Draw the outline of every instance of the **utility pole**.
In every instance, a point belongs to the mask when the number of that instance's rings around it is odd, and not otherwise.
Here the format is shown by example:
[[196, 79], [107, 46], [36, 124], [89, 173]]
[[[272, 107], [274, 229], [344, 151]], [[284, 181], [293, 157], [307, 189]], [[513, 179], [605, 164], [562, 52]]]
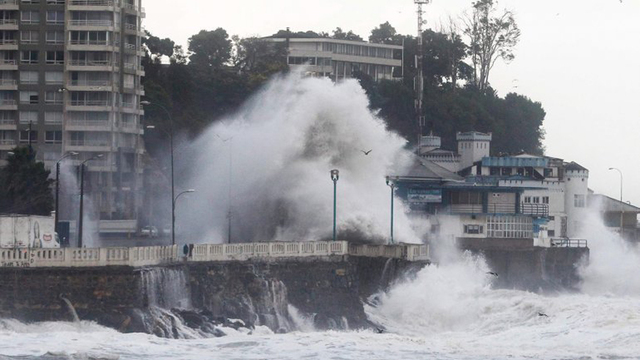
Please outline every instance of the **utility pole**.
[[426, 126], [425, 117], [423, 114], [424, 87], [423, 64], [423, 55], [424, 51], [423, 46], [423, 25], [425, 22], [423, 19], [424, 12], [421, 6], [429, 4], [431, 0], [414, 0], [414, 3], [418, 6], [417, 15], [418, 23], [417, 46], [417, 56], [416, 54], [415, 64], [417, 71], [416, 77], [414, 79], [414, 90], [416, 94], [415, 106], [417, 119], [418, 129], [417, 145], [420, 146], [420, 142], [423, 134], [423, 127]]

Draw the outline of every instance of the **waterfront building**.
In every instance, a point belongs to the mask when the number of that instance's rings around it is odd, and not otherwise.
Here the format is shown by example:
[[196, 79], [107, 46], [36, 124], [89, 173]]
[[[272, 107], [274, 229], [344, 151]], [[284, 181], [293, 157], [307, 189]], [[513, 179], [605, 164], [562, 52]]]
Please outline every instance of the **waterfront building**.
[[[55, 172], [55, 162], [68, 152], [79, 152], [78, 156], [64, 161], [77, 167], [82, 162], [100, 154], [101, 158], [87, 162], [85, 177], [85, 199], [93, 205], [85, 209], [89, 217], [100, 220], [98, 228], [107, 232], [123, 233], [136, 232], [142, 173], [141, 158], [143, 154], [140, 97], [144, 95], [140, 80], [144, 73], [141, 64], [143, 53], [141, 42], [144, 33], [141, 24], [144, 13], [140, 0], [1, 0], [0, 6], [0, 160], [6, 159], [8, 151], [17, 146], [32, 146], [37, 152], [37, 159]], [[76, 220], [77, 214], [70, 214], [70, 203], [77, 203], [77, 197], [61, 198], [61, 220]]]
[[368, 75], [376, 81], [400, 79], [402, 75], [403, 46], [373, 43], [319, 37], [317, 38], [265, 38], [266, 41], [286, 44], [288, 50], [287, 63], [291, 69], [305, 66], [308, 73], [317, 76], [326, 76], [336, 81], [352, 77], [358, 71]]

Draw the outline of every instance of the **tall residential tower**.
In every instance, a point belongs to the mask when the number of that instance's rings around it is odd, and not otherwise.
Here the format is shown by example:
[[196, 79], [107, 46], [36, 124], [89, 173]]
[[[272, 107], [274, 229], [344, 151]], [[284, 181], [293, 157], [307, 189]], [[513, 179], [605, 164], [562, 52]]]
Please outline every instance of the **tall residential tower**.
[[[80, 153], [70, 162], [76, 165], [98, 154], [103, 154], [102, 158], [88, 162], [85, 177], [85, 192], [93, 205], [89, 210], [89, 216], [100, 219], [99, 231], [129, 232], [136, 231], [142, 173], [141, 158], [143, 152], [140, 97], [145, 94], [140, 82], [144, 72], [141, 66], [143, 51], [141, 47], [143, 9], [139, 0], [0, 0], [0, 159], [5, 159], [12, 147], [31, 144], [37, 151], [37, 160], [44, 161], [48, 168], [55, 169], [55, 163], [64, 153], [72, 151]], [[65, 213], [65, 208], [61, 208], [62, 219], [75, 220], [77, 215]]]

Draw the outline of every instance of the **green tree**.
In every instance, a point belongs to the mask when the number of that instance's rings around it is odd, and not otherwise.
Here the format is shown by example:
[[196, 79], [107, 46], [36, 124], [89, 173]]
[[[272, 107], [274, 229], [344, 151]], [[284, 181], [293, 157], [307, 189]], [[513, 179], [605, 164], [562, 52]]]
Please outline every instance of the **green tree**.
[[513, 51], [519, 40], [521, 33], [515, 21], [514, 13], [505, 9], [502, 14], [497, 14], [497, 1], [489, 0], [479, 0], [473, 3], [472, 14], [464, 19], [465, 23], [464, 33], [469, 39], [470, 53], [473, 66], [475, 86], [482, 91], [486, 90], [489, 85], [489, 74], [496, 61], [500, 58], [508, 62], [514, 59], [515, 55]]
[[402, 45], [403, 40], [404, 36], [397, 34], [396, 30], [389, 22], [385, 22], [372, 30], [369, 38], [369, 42], [375, 43], [379, 43], [397, 45]]
[[202, 30], [197, 34], [189, 38], [189, 46], [188, 48], [191, 53], [190, 60], [193, 65], [207, 68], [218, 69], [230, 60], [231, 57], [232, 43], [226, 31], [220, 27], [215, 30], [211, 31]]
[[344, 32], [340, 27], [337, 27], [333, 32], [332, 38], [340, 40], [362, 41], [363, 41], [363, 38], [349, 30], [348, 32]]
[[44, 162], [35, 162], [35, 153], [30, 147], [17, 147], [12, 150], [14, 154], [7, 158], [8, 164], [0, 170], [0, 212], [7, 213], [14, 213], [36, 215], [49, 215], [53, 209], [53, 197], [51, 189], [54, 180], [49, 179], [50, 171], [44, 168]]
[[253, 37], [241, 39], [234, 35], [235, 54], [234, 59], [234, 66], [242, 73], [247, 73], [252, 77], [251, 82], [257, 81], [261, 83], [265, 81], [273, 74], [287, 69], [286, 58], [287, 60], [287, 49], [285, 43], [279, 43], [269, 42], [257, 37]]

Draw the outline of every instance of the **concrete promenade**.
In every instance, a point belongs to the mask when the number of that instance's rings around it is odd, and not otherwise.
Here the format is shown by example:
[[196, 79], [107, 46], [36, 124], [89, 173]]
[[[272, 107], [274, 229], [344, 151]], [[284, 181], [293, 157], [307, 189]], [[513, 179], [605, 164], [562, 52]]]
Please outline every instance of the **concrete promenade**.
[[324, 242], [306, 241], [308, 242], [280, 242], [221, 244], [194, 244], [188, 255], [184, 254], [181, 246], [118, 247], [100, 248], [74, 248], [44, 249], [26, 248], [12, 249], [6, 248], [0, 249], [0, 267], [7, 268], [84, 267], [125, 266], [138, 267], [179, 264], [195, 262], [261, 261], [307, 258], [323, 258], [327, 260], [341, 256], [378, 257], [411, 261], [429, 261], [429, 245], [410, 244], [380, 245], [351, 244], [346, 241]]

